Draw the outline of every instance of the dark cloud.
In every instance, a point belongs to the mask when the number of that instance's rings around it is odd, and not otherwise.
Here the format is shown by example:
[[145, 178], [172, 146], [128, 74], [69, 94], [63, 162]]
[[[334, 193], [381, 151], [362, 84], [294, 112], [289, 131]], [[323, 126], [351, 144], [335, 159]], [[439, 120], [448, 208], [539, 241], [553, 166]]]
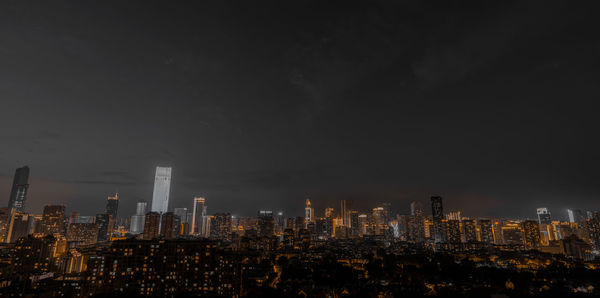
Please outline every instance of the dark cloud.
[[258, 208], [285, 210], [290, 216], [301, 212], [304, 197], [311, 196], [316, 207], [335, 206], [340, 198], [353, 198], [362, 209], [387, 200], [402, 212], [411, 200], [425, 201], [433, 193], [446, 196], [448, 209], [461, 209], [473, 215], [531, 216], [537, 206], [546, 205], [560, 215], [566, 207], [597, 209], [600, 142], [595, 138], [600, 44], [595, 29], [599, 24], [593, 10], [580, 3], [466, 2], [312, 1], [248, 3], [202, 2], [175, 5], [156, 1], [87, 3], [71, 1], [29, 3], [14, 1], [0, 4], [0, 137], [3, 141], [0, 151], [1, 192], [8, 195], [11, 175], [17, 166], [30, 165], [32, 195], [27, 205], [37, 213], [45, 203], [61, 201], [86, 215], [103, 210], [106, 196], [119, 190], [123, 215], [133, 212], [136, 199], [151, 200], [155, 165], [173, 165], [172, 206], [191, 206], [193, 195], [207, 196], [210, 210], [253, 215]]

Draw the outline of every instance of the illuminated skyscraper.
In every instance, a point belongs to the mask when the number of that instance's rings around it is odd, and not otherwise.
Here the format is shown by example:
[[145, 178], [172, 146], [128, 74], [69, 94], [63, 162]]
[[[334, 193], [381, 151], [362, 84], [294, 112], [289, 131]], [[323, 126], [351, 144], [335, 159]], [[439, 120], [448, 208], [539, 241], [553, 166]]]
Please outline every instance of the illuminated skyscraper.
[[479, 233], [479, 240], [482, 242], [492, 244], [494, 243], [494, 235], [492, 227], [492, 221], [489, 219], [481, 219], [478, 221]]
[[523, 242], [526, 247], [534, 249], [539, 247], [541, 245], [540, 238], [540, 234], [539, 223], [534, 220], [526, 220], [522, 222], [523, 236]]
[[550, 224], [551, 222], [551, 215], [548, 209], [544, 207], [543, 208], [539, 208], [537, 209], [538, 221], [540, 225], [546, 224]]
[[305, 225], [309, 225], [308, 224], [313, 222], [314, 220], [314, 208], [312, 208], [310, 200], [307, 197], [306, 201], [305, 210]]
[[350, 227], [350, 213], [352, 206], [352, 201], [348, 200], [341, 200], [340, 213], [342, 220], [342, 225], [348, 227]]
[[95, 221], [98, 229], [97, 240], [98, 242], [109, 241], [110, 241], [112, 235], [114, 224], [113, 217], [108, 214], [104, 213], [102, 214], [98, 214], [96, 215], [96, 219]]
[[419, 202], [412, 202], [410, 205], [412, 219], [409, 222], [408, 228], [409, 240], [417, 242], [423, 242], [425, 238], [424, 217], [423, 205]]
[[144, 230], [145, 216], [147, 209], [147, 202], [145, 201], [141, 201], [137, 202], [137, 203], [135, 216], [134, 214], [131, 218], [130, 231], [130, 233], [135, 234], [139, 234], [143, 233]]
[[432, 212], [433, 226], [433, 238], [436, 243], [444, 242], [444, 233], [443, 222], [444, 217], [443, 212], [442, 197], [438, 196], [432, 196], [431, 199]]
[[160, 213], [164, 213], [168, 211], [169, 199], [171, 176], [171, 167], [157, 167], [156, 170], [154, 187], [151, 211]]
[[477, 242], [478, 240], [477, 233], [476, 220], [474, 219], [463, 219], [462, 222], [462, 228], [463, 232], [464, 242], [471, 243]]
[[42, 220], [39, 226], [38, 232], [45, 234], [58, 234], [65, 235], [66, 230], [65, 227], [65, 205], [46, 205], [43, 210]]
[[274, 235], [274, 223], [273, 212], [269, 210], [260, 210], [258, 213], [258, 236], [263, 237], [270, 237]]
[[211, 228], [210, 237], [222, 240], [231, 241], [232, 221], [232, 217], [230, 213], [217, 213], [212, 217], [211, 222]]
[[190, 232], [193, 235], [198, 235], [202, 234], [202, 225], [204, 221], [204, 217], [206, 217], [206, 199], [203, 197], [195, 197], [193, 206], [192, 215], [192, 220]]
[[28, 182], [29, 174], [29, 167], [25, 166], [17, 169], [16, 170], [13, 181], [11, 192], [9, 199], [8, 208], [14, 208], [18, 211], [23, 212], [25, 207], [25, 202], [26, 198], [27, 190], [29, 186]]
[[118, 198], [118, 193], [117, 193], [113, 196], [108, 196], [106, 208], [105, 212], [110, 215], [111, 215], [114, 221], [116, 221], [117, 220], [118, 204], [119, 203]]

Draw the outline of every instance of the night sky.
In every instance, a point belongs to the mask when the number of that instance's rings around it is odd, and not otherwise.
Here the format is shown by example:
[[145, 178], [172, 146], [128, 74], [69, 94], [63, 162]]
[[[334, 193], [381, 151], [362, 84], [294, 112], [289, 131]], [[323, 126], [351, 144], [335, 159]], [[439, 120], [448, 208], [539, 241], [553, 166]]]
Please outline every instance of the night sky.
[[193, 196], [206, 196], [209, 213], [228, 212], [237, 215], [254, 215], [258, 209], [283, 210], [288, 216], [302, 215], [304, 198], [310, 197], [319, 217], [327, 206], [338, 208], [340, 199], [354, 199], [358, 208], [373, 208], [379, 202], [390, 202], [396, 212], [407, 212], [410, 201], [421, 200], [429, 211], [429, 196], [442, 194], [446, 211], [461, 209], [466, 216], [535, 217], [536, 207], [549, 207], [554, 216], [566, 218], [566, 208], [600, 209], [600, 141], [599, 137], [600, 47], [598, 12], [575, 1], [497, 2], [431, 1], [312, 1], [197, 1], [193, 2], [117, 1], [1, 1], [0, 10], [0, 192], [7, 203], [14, 170], [24, 164], [31, 167], [30, 190], [26, 210], [39, 213], [45, 204], [62, 203], [85, 216], [103, 212], [107, 195], [120, 191], [120, 217], [132, 215], [136, 200], [151, 200], [155, 166], [172, 166], [171, 207], [191, 207]]

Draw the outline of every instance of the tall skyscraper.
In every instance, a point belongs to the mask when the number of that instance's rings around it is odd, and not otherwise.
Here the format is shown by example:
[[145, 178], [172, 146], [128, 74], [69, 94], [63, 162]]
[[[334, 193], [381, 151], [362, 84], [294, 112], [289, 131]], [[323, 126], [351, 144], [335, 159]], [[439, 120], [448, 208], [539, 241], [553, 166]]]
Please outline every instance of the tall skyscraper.
[[545, 224], [550, 224], [551, 222], [551, 215], [548, 209], [548, 208], [543, 207], [541, 208], [537, 208], [538, 221], [540, 225]]
[[409, 237], [411, 241], [419, 242], [423, 242], [425, 239], [424, 218], [424, 214], [423, 205], [419, 202], [412, 202], [410, 205], [411, 216], [412, 218], [408, 227]]
[[130, 231], [130, 233], [135, 234], [142, 234], [144, 230], [145, 217], [147, 210], [147, 202], [145, 201], [141, 201], [137, 202], [137, 203], [135, 216], [134, 214], [131, 218]]
[[190, 232], [193, 235], [198, 235], [202, 234], [202, 226], [204, 219], [206, 215], [206, 199], [203, 197], [195, 197], [193, 206], [192, 215], [192, 220]]
[[312, 208], [311, 204], [310, 199], [307, 198], [306, 200], [305, 209], [305, 225], [309, 225], [308, 224], [313, 222], [314, 220], [314, 208]]
[[352, 201], [348, 200], [341, 200], [340, 213], [341, 213], [342, 223], [343, 226], [350, 227], [351, 223], [350, 222], [350, 213], [352, 206]]
[[167, 239], [172, 239], [176, 238], [179, 234], [179, 227], [180, 221], [179, 217], [172, 212], [167, 212], [162, 214], [160, 227], [160, 235]]
[[492, 244], [494, 243], [494, 235], [492, 227], [492, 221], [489, 219], [479, 219], [478, 223], [479, 229], [479, 240], [482, 242]]
[[109, 214], [113, 219], [115, 221], [117, 220], [118, 204], [119, 204], [118, 197], [118, 193], [117, 193], [113, 196], [108, 196], [105, 213]]
[[533, 249], [538, 248], [541, 246], [540, 236], [540, 232], [539, 223], [534, 220], [526, 220], [522, 222], [523, 238], [523, 242], [527, 248]]
[[25, 207], [25, 202], [26, 198], [27, 190], [29, 186], [28, 182], [29, 174], [29, 167], [25, 166], [20, 168], [16, 169], [13, 181], [10, 197], [9, 196], [8, 208], [14, 208], [18, 211], [23, 212]]
[[151, 211], [161, 213], [166, 213], [168, 210], [170, 189], [171, 175], [172, 167], [157, 167], [156, 170], [154, 187]]
[[96, 217], [96, 224], [98, 229], [97, 240], [98, 242], [109, 241], [110, 241], [112, 234], [114, 226], [114, 220], [110, 214], [102, 213], [104, 214], [97, 214]]
[[157, 238], [159, 235], [160, 229], [159, 231], [160, 226], [161, 214], [157, 212], [148, 212], [145, 216], [144, 228], [143, 235], [143, 239], [146, 240], [150, 240], [154, 238]]
[[433, 236], [434, 242], [439, 243], [444, 242], [444, 232], [443, 221], [444, 217], [443, 212], [442, 197], [438, 196], [432, 196], [431, 199], [432, 212], [433, 226], [433, 230], [434, 234]]

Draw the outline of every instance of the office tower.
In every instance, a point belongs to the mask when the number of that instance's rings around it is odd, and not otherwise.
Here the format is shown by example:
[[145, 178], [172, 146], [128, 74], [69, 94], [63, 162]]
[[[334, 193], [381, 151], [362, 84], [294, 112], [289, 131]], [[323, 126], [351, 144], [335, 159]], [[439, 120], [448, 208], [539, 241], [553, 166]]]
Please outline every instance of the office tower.
[[581, 210], [577, 209], [571, 210], [573, 209], [567, 209], [567, 211], [570, 223], [581, 223], [585, 218], [584, 214]]
[[205, 204], [206, 200], [204, 197], [195, 197], [194, 200], [192, 215], [192, 219], [191, 234], [196, 235], [200, 235], [202, 232], [202, 224], [206, 215], [206, 208]]
[[173, 212], [167, 212], [162, 214], [161, 218], [160, 231], [160, 235], [167, 239], [175, 239], [179, 234], [179, 230], [180, 220], [178, 216]]
[[8, 206], [10, 208], [15, 208], [18, 212], [24, 212], [27, 190], [29, 186], [28, 182], [29, 174], [29, 167], [26, 166], [16, 169], [15, 174], [13, 179], [13, 183], [9, 199]]
[[433, 226], [433, 239], [435, 243], [439, 243], [444, 242], [444, 236], [443, 221], [444, 217], [443, 212], [442, 197], [438, 196], [432, 196], [431, 199], [432, 212]]
[[541, 245], [540, 236], [540, 232], [539, 223], [534, 220], [526, 220], [522, 222], [523, 236], [523, 242], [527, 248], [533, 249], [537, 248]]
[[45, 234], [56, 234], [65, 235], [65, 205], [46, 205], [43, 210], [42, 218], [41, 222], [39, 226], [39, 232]]
[[452, 243], [461, 243], [462, 238], [461, 235], [460, 221], [458, 220], [447, 220], [446, 223], [447, 231], [446, 236], [447, 234], [447, 242]]
[[341, 206], [340, 210], [342, 221], [342, 225], [347, 226], [345, 227], [350, 227], [350, 213], [352, 206], [352, 201], [350, 200], [341, 200]]
[[118, 197], [118, 193], [117, 193], [113, 196], [108, 196], [105, 213], [110, 215], [114, 221], [118, 220], [117, 219], [118, 205], [119, 204]]
[[131, 218], [130, 229], [130, 233], [133, 234], [142, 234], [144, 230], [145, 216], [147, 209], [147, 202], [145, 201], [138, 201], [136, 207], [136, 213]]
[[230, 213], [218, 213], [214, 214], [211, 220], [211, 232], [210, 234], [211, 238], [214, 238], [227, 241], [231, 241], [231, 236], [232, 218]]
[[523, 245], [523, 235], [521, 226], [518, 222], [512, 221], [508, 221], [502, 226], [501, 230], [503, 238], [503, 244], [510, 245]]
[[258, 236], [261, 237], [270, 237], [274, 235], [274, 223], [273, 212], [268, 210], [260, 210], [258, 213]]
[[493, 244], [494, 242], [494, 235], [492, 227], [492, 221], [489, 219], [481, 219], [478, 221], [479, 231], [479, 241], [486, 243]]
[[313, 216], [314, 218], [314, 208], [312, 208], [310, 200], [307, 197], [305, 207], [305, 226], [306, 226], [314, 221]]
[[408, 227], [409, 240], [417, 242], [422, 242], [425, 240], [424, 217], [424, 212], [422, 204], [419, 202], [412, 202], [410, 205], [411, 216], [412, 218], [409, 222]]
[[164, 213], [168, 211], [169, 198], [171, 177], [171, 167], [157, 167], [156, 170], [154, 186], [153, 194], [151, 211], [160, 213]]
[[462, 225], [464, 240], [464, 242], [469, 243], [473, 243], [478, 241], [477, 232], [476, 220], [474, 219], [463, 219], [462, 221]]
[[161, 214], [157, 212], [151, 212], [148, 212], [145, 216], [143, 236], [142, 236], [144, 240], [150, 240], [158, 237], [160, 233], [159, 227], [160, 227]]
[[110, 241], [111, 239], [112, 234], [114, 226], [114, 221], [111, 215], [110, 215], [106, 213], [101, 213], [103, 214], [97, 214], [96, 217], [96, 223], [98, 230], [97, 241], [99, 242]]
[[540, 225], [549, 224], [551, 223], [551, 215], [548, 209], [544, 207], [542, 208], [538, 208], [537, 211], [538, 221]]
[[20, 212], [15, 212], [13, 216], [12, 223], [12, 228], [10, 232], [11, 237], [9, 239], [12, 244], [22, 237], [25, 237], [33, 232], [32, 228], [34, 225], [34, 216], [26, 213]]
[[359, 218], [359, 214], [357, 210], [352, 210], [350, 213], [350, 233], [352, 237], [360, 237], [362, 234]]

